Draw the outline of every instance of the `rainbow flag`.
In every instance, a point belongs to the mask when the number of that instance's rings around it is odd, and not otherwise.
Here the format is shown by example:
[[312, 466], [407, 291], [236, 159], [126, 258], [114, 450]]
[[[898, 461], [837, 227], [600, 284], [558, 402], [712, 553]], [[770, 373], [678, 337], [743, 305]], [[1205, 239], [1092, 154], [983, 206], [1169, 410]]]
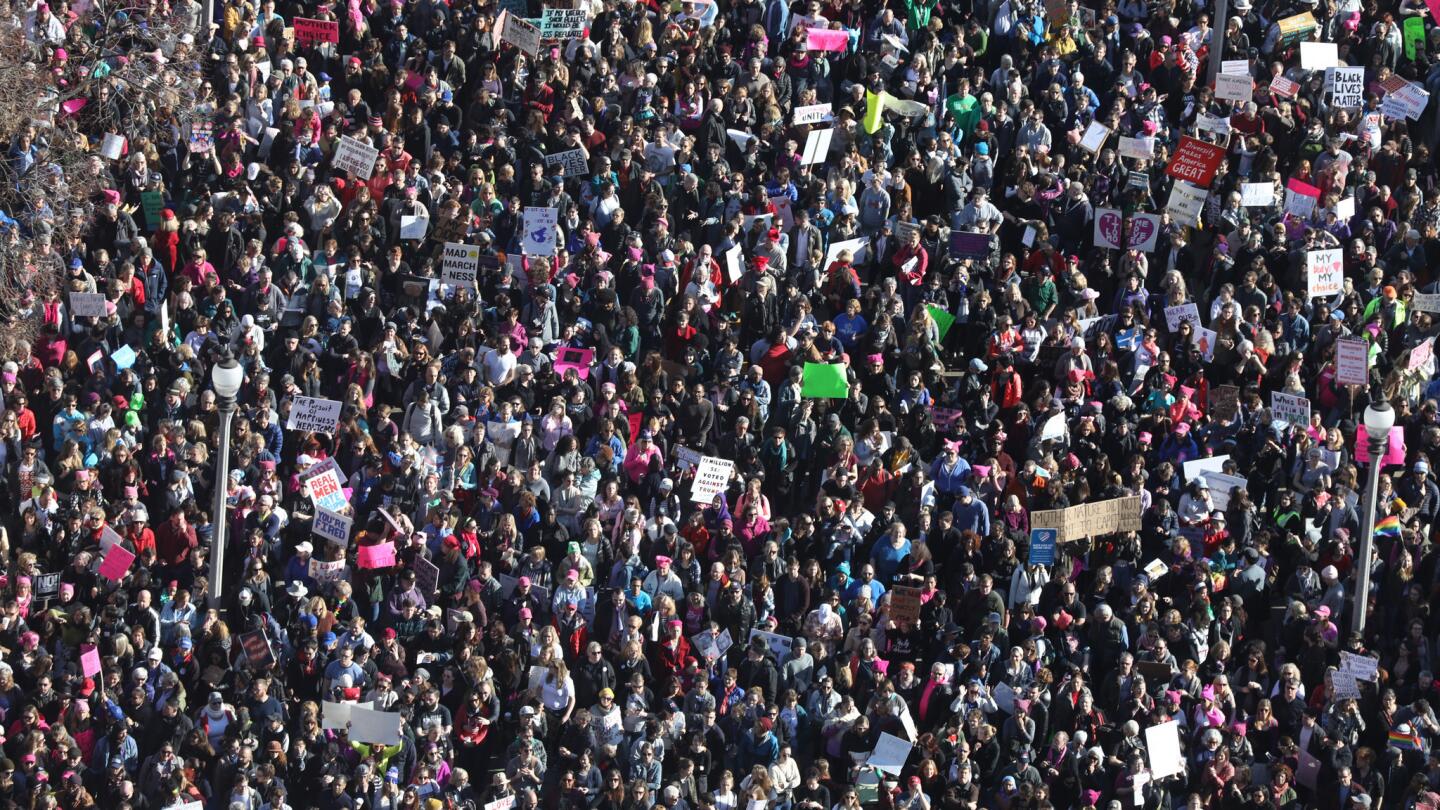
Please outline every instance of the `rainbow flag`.
[[[1418, 736], [1412, 732], [1408, 733], [1392, 729], [1388, 735], [1388, 741], [1390, 746], [1403, 750], [1408, 750], [1417, 751], [1421, 750], [1420, 742]], [[1408, 724], [1401, 727], [1409, 731]]]
[[1375, 535], [1379, 536], [1394, 537], [1399, 537], [1401, 533], [1401, 524], [1398, 515], [1392, 515], [1377, 523], [1375, 527]]

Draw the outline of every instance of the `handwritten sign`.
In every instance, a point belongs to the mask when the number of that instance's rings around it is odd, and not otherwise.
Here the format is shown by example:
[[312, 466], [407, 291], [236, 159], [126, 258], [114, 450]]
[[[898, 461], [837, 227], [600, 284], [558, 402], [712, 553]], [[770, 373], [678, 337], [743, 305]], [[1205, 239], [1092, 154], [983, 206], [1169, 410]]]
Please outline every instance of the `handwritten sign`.
[[478, 246], [446, 241], [443, 247], [442, 258], [442, 282], [453, 287], [473, 289], [477, 287], [480, 258], [480, 250]]
[[292, 405], [287, 423], [287, 429], [320, 433], [333, 434], [338, 424], [342, 409], [342, 403], [338, 401], [304, 396], [296, 396]]
[[832, 121], [832, 105], [829, 103], [819, 104], [795, 107], [792, 117], [792, 123], [796, 125], [820, 123]]
[[734, 461], [704, 455], [697, 467], [692, 487], [692, 502], [711, 503], [716, 496], [727, 489], [734, 469]]
[[1070, 542], [1084, 538], [1097, 537], [1118, 532], [1131, 532], [1140, 530], [1141, 503], [1138, 495], [1084, 504], [1063, 509], [1035, 511], [1031, 519], [1032, 528], [1045, 528], [1057, 530], [1061, 542]]
[[346, 574], [347, 565], [345, 560], [323, 561], [317, 558], [312, 557], [308, 563], [307, 572], [310, 578], [320, 583], [332, 582], [342, 580]]
[[318, 508], [312, 524], [312, 529], [315, 534], [326, 539], [332, 544], [343, 547], [348, 546], [353, 523], [353, 518]]
[[311, 19], [296, 17], [293, 21], [295, 33], [295, 39], [298, 44], [327, 43], [339, 43], [339, 25], [337, 21]]
[[532, 206], [524, 208], [523, 221], [522, 250], [529, 255], [540, 255], [549, 256], [554, 255], [556, 246], [556, 231], [558, 212], [555, 207], [539, 207]]
[[107, 314], [107, 297], [102, 293], [85, 293], [71, 292], [69, 296], [71, 314], [76, 317], [86, 317], [105, 318]]
[[1274, 391], [1271, 395], [1271, 408], [1272, 418], [1290, 425], [1303, 426], [1310, 425], [1311, 405], [1308, 399], [1301, 396]]
[[540, 28], [541, 36], [545, 39], [570, 39], [583, 36], [588, 22], [588, 12], [586, 8], [547, 8], [542, 9]]
[[1253, 81], [1248, 74], [1237, 75], [1221, 73], [1216, 76], [1215, 94], [1217, 98], [1239, 102], [1245, 102], [1250, 100], [1253, 92]]
[[1352, 385], [1364, 385], [1368, 382], [1369, 356], [1368, 343], [1362, 338], [1338, 338], [1335, 343], [1336, 357], [1336, 366], [1335, 381], [1341, 384]]
[[83, 677], [90, 678], [100, 674], [103, 669], [101, 657], [95, 645], [86, 644], [81, 647], [81, 664]]
[[1309, 298], [1334, 296], [1341, 291], [1343, 282], [1343, 252], [1341, 248], [1306, 251]]
[[333, 159], [333, 168], [348, 172], [362, 179], [370, 179], [379, 154], [378, 150], [351, 136], [342, 136]]
[[1364, 82], [1364, 67], [1337, 67], [1328, 73], [1333, 83], [1332, 88], [1332, 105], [1337, 108], [1344, 109], [1360, 108], [1363, 104]]

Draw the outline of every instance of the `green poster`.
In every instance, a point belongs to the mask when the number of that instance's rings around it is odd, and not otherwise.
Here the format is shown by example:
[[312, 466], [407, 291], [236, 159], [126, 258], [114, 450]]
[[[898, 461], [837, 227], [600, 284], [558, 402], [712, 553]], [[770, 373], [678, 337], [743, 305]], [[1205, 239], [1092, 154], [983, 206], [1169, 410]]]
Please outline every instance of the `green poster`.
[[955, 316], [943, 309], [933, 305], [927, 304], [926, 308], [931, 318], [935, 321], [938, 328], [939, 339], [942, 343], [955, 321]]
[[845, 364], [806, 363], [803, 370], [802, 397], [811, 398], [843, 399], [847, 397], [849, 388]]
[[146, 191], [141, 193], [141, 198], [146, 226], [152, 231], [157, 230], [161, 220], [161, 215], [165, 206], [163, 193], [158, 191]]
[[1419, 16], [1411, 16], [1405, 19], [1403, 27], [1404, 52], [1407, 60], [1414, 61], [1417, 57], [1420, 48], [1425, 44], [1425, 29], [1423, 18]]

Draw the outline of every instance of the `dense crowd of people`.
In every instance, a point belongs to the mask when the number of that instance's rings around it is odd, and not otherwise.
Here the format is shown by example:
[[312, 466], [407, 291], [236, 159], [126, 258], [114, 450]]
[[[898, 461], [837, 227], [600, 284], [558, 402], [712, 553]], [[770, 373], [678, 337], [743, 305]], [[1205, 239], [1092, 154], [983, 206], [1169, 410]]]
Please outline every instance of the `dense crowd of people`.
[[[15, 304], [33, 324], [1, 371], [0, 807], [161, 810], [826, 810], [1403, 809], [1440, 807], [1440, 724], [1436, 712], [1440, 394], [1434, 356], [1440, 187], [1435, 159], [1440, 32], [1430, 0], [1234, 0], [1224, 9], [1184, 0], [570, 0], [348, 0], [169, 4], [154, 0], [115, 13], [194, 26], [152, 57], [196, 88], [194, 110], [163, 109], [101, 81], [87, 101], [130, 122], [117, 142], [83, 108], [40, 117], [7, 150], [8, 178], [46, 169], [51, 126], [88, 136], [104, 179], [84, 240], [56, 245], [65, 278]], [[95, 76], [78, 0], [13, 5], [40, 86]], [[1381, 463], [1373, 554], [1362, 557], [1368, 459], [1360, 414], [1384, 402], [1398, 418]], [[33, 236], [44, 216], [11, 211], [1, 226]], [[233, 362], [244, 376], [233, 402], [214, 382]]]

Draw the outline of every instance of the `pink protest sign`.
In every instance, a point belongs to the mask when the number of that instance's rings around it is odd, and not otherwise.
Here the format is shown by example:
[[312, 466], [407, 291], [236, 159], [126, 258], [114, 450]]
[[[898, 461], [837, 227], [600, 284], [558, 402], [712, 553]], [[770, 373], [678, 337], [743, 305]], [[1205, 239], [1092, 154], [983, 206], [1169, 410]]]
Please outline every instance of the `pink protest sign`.
[[393, 566], [396, 561], [396, 549], [393, 542], [388, 541], [379, 545], [359, 546], [357, 562], [360, 569], [384, 568]]
[[96, 646], [92, 645], [83, 645], [80, 658], [83, 677], [92, 677], [101, 673], [102, 669], [102, 664], [100, 655]]
[[[1382, 461], [1382, 466], [1403, 466], [1406, 455], [1406, 448], [1403, 429], [1399, 427], [1391, 428], [1387, 449]], [[1363, 464], [1368, 464], [1370, 460], [1370, 455], [1368, 447], [1368, 434], [1364, 425], [1358, 427], [1355, 448], [1356, 461]]]
[[120, 544], [115, 544], [110, 547], [97, 571], [101, 576], [114, 581], [123, 579], [135, 559], [135, 554]]
[[826, 51], [843, 52], [848, 48], [849, 37], [847, 32], [843, 31], [818, 28], [808, 28], [806, 49], [816, 51]]
[[556, 374], [563, 379], [568, 369], [574, 369], [581, 380], [588, 379], [589, 367], [594, 358], [594, 351], [590, 349], [566, 347], [558, 350], [553, 366]]

